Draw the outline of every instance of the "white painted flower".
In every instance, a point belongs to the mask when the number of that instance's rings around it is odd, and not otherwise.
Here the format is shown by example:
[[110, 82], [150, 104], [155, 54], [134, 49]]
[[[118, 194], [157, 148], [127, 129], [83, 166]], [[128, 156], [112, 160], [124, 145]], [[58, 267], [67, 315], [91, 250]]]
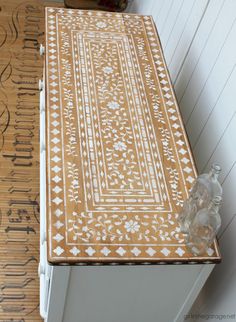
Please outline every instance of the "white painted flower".
[[100, 21], [96, 23], [96, 26], [99, 28], [104, 28], [108, 25], [104, 22], [102, 21]]
[[79, 181], [75, 179], [72, 181], [73, 186], [78, 186], [79, 185]]
[[140, 227], [140, 226], [137, 221], [129, 220], [131, 221], [125, 222], [125, 228], [127, 231], [128, 232], [134, 233], [139, 231]]
[[107, 106], [109, 109], [114, 110], [121, 108], [120, 107], [119, 103], [116, 102], [116, 101], [112, 101], [108, 103]]
[[103, 72], [107, 74], [111, 74], [113, 72], [113, 68], [108, 66], [107, 66], [103, 68]]
[[71, 136], [69, 137], [69, 141], [71, 144], [75, 144], [76, 142], [76, 138], [73, 136]]
[[113, 147], [114, 147], [115, 150], [120, 151], [125, 151], [127, 148], [126, 144], [123, 142], [119, 141], [115, 143]]

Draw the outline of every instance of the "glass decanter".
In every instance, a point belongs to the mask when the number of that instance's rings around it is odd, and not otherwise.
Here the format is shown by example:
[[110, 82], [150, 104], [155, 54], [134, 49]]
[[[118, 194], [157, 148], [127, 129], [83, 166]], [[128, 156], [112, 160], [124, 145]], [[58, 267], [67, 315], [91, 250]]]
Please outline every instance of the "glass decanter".
[[221, 225], [221, 218], [219, 214], [219, 210], [222, 199], [222, 196], [215, 196], [207, 208], [204, 208], [198, 211], [189, 227], [189, 233], [186, 239], [188, 247], [194, 255], [200, 255], [206, 252], [207, 248], [212, 244]]
[[218, 164], [214, 163], [211, 167], [209, 173], [205, 173], [198, 176], [190, 192], [190, 196], [184, 203], [183, 208], [179, 216], [179, 221], [182, 232], [186, 233], [188, 232], [190, 223], [193, 221], [195, 215], [199, 210], [208, 206], [210, 202], [214, 197], [218, 196], [222, 196], [222, 188], [218, 180], [218, 178], [221, 168]]

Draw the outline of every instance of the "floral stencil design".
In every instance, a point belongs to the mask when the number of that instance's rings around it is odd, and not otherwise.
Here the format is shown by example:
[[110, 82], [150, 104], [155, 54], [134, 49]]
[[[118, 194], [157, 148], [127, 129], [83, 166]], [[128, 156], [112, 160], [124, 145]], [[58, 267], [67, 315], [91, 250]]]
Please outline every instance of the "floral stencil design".
[[106, 28], [107, 24], [104, 22], [102, 21], [100, 21], [96, 23], [96, 25], [97, 27], [103, 29], [101, 28]]
[[[144, 215], [135, 215], [133, 219], [128, 219], [128, 215], [114, 214], [109, 214], [105, 213], [97, 216], [90, 212], [87, 213], [83, 212], [79, 213], [73, 212], [70, 220], [69, 221], [69, 231], [71, 232], [74, 241], [78, 241], [91, 242], [92, 240], [109, 242], [116, 241], [122, 242], [131, 240], [131, 236], [140, 242], [143, 241], [147, 242], [168, 241], [174, 240], [179, 243], [183, 242], [183, 237], [178, 226], [175, 228], [175, 217], [171, 214], [167, 214], [167, 216], [161, 216], [160, 214]], [[173, 229], [170, 233], [169, 229], [172, 225]], [[83, 224], [87, 221], [87, 225]]]
[[92, 61], [93, 59], [99, 104], [101, 107], [100, 116], [102, 128], [101, 133], [105, 151], [107, 166], [107, 175], [108, 185], [114, 188], [127, 189], [140, 188], [142, 185], [141, 177], [138, 168], [138, 155], [132, 144], [133, 140], [133, 131], [130, 118], [127, 111], [127, 98], [123, 93], [124, 82], [118, 58], [117, 47], [115, 44], [109, 44], [102, 42], [99, 44], [95, 43], [91, 43]]
[[50, 172], [49, 189], [52, 193], [52, 205], [49, 210], [52, 248], [53, 256], [68, 258], [72, 256], [82, 260], [86, 258], [101, 260], [106, 256], [107, 260], [120, 259], [159, 259], [164, 256], [171, 258], [178, 256], [182, 257], [185, 252], [180, 246], [184, 241], [177, 222], [178, 212], [194, 174], [194, 168], [171, 87], [151, 18], [125, 14], [121, 15], [108, 13], [90, 12], [79, 10], [75, 13], [64, 10], [49, 9], [57, 13], [48, 15], [47, 56], [48, 101], [51, 105], [48, 114], [48, 143], [49, 152], [48, 168]]
[[127, 148], [126, 144], [123, 142], [119, 141], [114, 144], [114, 149], [118, 151], [125, 151]]
[[103, 69], [103, 72], [107, 74], [111, 74], [113, 72], [113, 68], [109, 66], [105, 66]]
[[120, 107], [119, 103], [116, 102], [116, 101], [112, 101], [108, 103], [107, 106], [109, 109], [114, 110], [121, 108]]
[[124, 226], [127, 232], [131, 232], [132, 234], [139, 231], [140, 227], [140, 226], [137, 221], [129, 220], [131, 221], [125, 222], [125, 225]]

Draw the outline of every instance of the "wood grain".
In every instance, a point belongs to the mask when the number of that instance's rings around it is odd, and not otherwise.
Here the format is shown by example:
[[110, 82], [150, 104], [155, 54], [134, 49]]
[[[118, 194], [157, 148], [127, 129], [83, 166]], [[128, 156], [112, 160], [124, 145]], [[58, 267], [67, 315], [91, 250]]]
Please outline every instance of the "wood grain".
[[[0, 321], [22, 322], [43, 321], [39, 315], [39, 282], [37, 273], [39, 257], [39, 106], [38, 79], [42, 77], [43, 62], [39, 54], [39, 44], [44, 42], [44, 5], [42, 1], [25, 1], [11, 0], [7, 1], [1, 0], [0, 5], [0, 134], [0, 255]], [[54, 1], [53, 6], [57, 5]]]

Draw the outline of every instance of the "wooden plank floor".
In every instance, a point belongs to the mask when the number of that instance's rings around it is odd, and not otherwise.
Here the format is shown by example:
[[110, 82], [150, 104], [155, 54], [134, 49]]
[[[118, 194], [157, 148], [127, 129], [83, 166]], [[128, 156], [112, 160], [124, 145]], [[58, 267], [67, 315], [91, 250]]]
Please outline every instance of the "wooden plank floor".
[[[44, 3], [38, 0], [29, 1], [11, 0], [0, 0], [0, 320], [5, 322], [42, 321], [39, 315], [39, 283], [37, 272], [39, 257], [39, 109], [38, 80], [42, 75], [43, 62], [39, 54], [39, 44], [44, 42]], [[48, 3], [46, 5], [57, 5]]]

